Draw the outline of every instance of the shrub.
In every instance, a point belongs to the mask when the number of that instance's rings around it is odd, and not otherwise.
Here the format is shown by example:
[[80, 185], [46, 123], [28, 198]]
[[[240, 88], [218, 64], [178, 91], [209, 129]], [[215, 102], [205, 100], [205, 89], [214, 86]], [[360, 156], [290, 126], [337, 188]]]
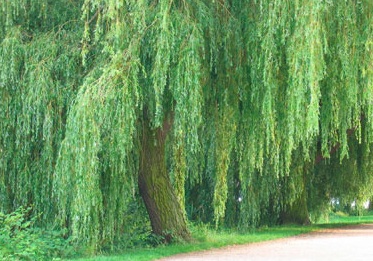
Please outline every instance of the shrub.
[[64, 232], [62, 231], [49, 230], [36, 227], [35, 223], [40, 215], [32, 214], [32, 207], [25, 208], [21, 207], [9, 214], [0, 213], [0, 260], [50, 260], [57, 257], [62, 257], [71, 256], [74, 252], [68, 240], [64, 238]]

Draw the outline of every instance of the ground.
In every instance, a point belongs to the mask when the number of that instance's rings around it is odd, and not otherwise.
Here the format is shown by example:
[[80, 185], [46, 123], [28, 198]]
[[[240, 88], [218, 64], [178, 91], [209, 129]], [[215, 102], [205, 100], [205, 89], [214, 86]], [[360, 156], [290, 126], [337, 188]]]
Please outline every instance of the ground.
[[162, 259], [159, 261], [181, 261], [190, 260], [195, 261], [199, 260], [208, 261], [230, 260], [239, 261], [247, 260], [252, 261], [262, 261], [266, 260], [275, 261], [306, 261], [323, 260], [327, 261], [336, 260], [341, 261], [346, 260], [350, 261], [371, 260], [373, 256], [373, 224], [366, 224], [333, 229], [329, 229], [302, 235], [278, 240], [235, 246], [227, 247], [220, 249], [178, 255]]

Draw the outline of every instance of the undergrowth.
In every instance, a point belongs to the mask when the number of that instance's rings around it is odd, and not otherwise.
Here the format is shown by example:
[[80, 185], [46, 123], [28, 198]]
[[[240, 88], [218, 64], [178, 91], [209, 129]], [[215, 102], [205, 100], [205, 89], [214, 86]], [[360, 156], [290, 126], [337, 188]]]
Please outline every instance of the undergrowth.
[[35, 224], [40, 216], [32, 213], [32, 207], [25, 208], [21, 207], [12, 213], [6, 214], [0, 212], [0, 260], [50, 260], [58, 258], [70, 257], [74, 256], [74, 249], [67, 238], [65, 240], [65, 231], [61, 230], [47, 229], [38, 228]]

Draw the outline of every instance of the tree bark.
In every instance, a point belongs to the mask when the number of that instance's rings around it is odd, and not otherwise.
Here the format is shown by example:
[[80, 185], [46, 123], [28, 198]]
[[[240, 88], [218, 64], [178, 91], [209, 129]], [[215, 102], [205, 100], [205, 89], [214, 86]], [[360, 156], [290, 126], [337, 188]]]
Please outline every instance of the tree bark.
[[288, 206], [288, 209], [282, 213], [280, 218], [282, 224], [289, 224], [293, 223], [303, 225], [307, 225], [311, 224], [307, 204], [307, 193], [304, 187], [300, 195], [291, 206]]
[[187, 228], [185, 215], [175, 195], [171, 182], [170, 177], [167, 172], [165, 154], [165, 143], [167, 134], [171, 126], [172, 122], [168, 121], [164, 121], [163, 127], [154, 130], [149, 126], [149, 122], [144, 122], [142, 131], [140, 167], [138, 181], [139, 190], [146, 207], [151, 223], [152, 229], [154, 234], [162, 236], [167, 243], [175, 239], [189, 241], [191, 236]]
[[298, 195], [292, 203], [287, 205], [286, 209], [284, 209], [280, 215], [280, 222], [283, 224], [290, 223], [303, 225], [307, 225], [311, 224], [311, 222], [308, 209], [307, 198], [308, 195], [306, 186], [307, 182], [307, 167], [303, 166], [302, 176], [302, 180], [298, 186], [301, 190]]

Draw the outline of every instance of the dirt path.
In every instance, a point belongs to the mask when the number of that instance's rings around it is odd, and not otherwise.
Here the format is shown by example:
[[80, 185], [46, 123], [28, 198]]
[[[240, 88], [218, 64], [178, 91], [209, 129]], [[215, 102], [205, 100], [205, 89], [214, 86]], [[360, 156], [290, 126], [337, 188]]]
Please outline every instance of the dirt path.
[[353, 261], [366, 260], [373, 260], [373, 224], [360, 225], [320, 231], [293, 237], [260, 243], [227, 247], [220, 249], [199, 252], [188, 254], [183, 254], [161, 259], [163, 261], [181, 261], [190, 260], [195, 261], [199, 260], [208, 261], [232, 260], [237, 261], [262, 261], [266, 260], [273, 261], [315, 261], [326, 260], [324, 261], [339, 260]]

